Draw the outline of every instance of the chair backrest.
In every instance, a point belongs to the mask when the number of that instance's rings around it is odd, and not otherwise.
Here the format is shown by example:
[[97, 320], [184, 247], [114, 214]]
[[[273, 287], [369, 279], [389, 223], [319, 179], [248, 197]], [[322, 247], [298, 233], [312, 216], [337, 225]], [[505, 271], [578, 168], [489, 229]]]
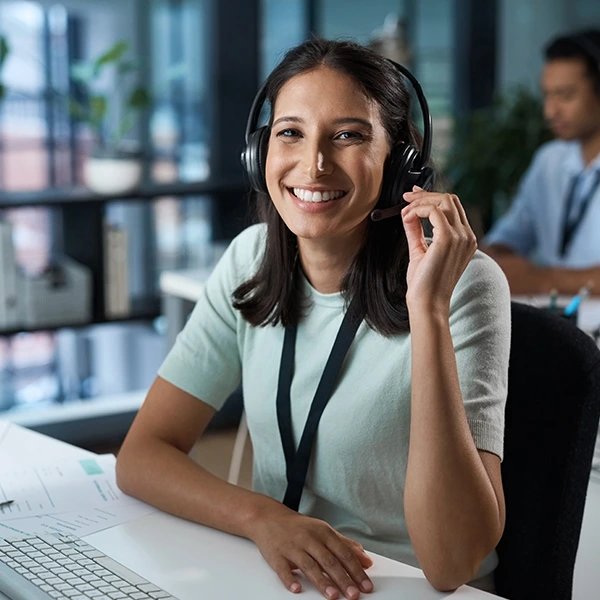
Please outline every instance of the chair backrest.
[[501, 469], [507, 508], [506, 527], [498, 548], [500, 562], [495, 574], [497, 594], [512, 600], [543, 598], [547, 600], [566, 600], [571, 598], [574, 567], [600, 414], [600, 351], [591, 338], [565, 319], [534, 307], [512, 302], [512, 333], [505, 429], [505, 453]]

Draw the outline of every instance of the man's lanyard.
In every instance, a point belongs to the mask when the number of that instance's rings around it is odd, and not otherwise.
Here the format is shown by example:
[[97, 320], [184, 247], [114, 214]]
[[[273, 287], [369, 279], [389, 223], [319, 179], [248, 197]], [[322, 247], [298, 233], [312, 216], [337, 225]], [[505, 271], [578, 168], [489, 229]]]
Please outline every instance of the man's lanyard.
[[295, 346], [297, 329], [295, 325], [286, 328], [281, 358], [276, 404], [279, 429], [286, 463], [286, 476], [288, 484], [283, 502], [287, 507], [297, 511], [299, 506], [311, 456], [312, 447], [319, 422], [325, 408], [331, 396], [343, 362], [363, 317], [358, 299], [355, 297], [350, 304], [338, 332], [311, 405], [307, 419], [297, 451], [295, 450], [292, 429], [290, 393], [294, 369]]
[[590, 189], [580, 203], [578, 213], [574, 219], [569, 219], [575, 202], [576, 190], [580, 175], [574, 176], [571, 182], [566, 200], [564, 213], [562, 238], [560, 250], [560, 254], [563, 258], [577, 230], [580, 226], [585, 216], [592, 199], [600, 184], [600, 169], [595, 173], [595, 177]]

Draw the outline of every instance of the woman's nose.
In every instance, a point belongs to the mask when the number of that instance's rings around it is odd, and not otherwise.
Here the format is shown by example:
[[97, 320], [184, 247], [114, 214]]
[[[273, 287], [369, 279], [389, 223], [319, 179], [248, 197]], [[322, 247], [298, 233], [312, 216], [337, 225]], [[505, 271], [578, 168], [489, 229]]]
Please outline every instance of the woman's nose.
[[315, 180], [324, 175], [330, 174], [332, 170], [332, 166], [331, 161], [327, 160], [326, 154], [324, 153], [322, 149], [316, 149], [311, 152], [307, 158], [307, 171], [311, 179]]

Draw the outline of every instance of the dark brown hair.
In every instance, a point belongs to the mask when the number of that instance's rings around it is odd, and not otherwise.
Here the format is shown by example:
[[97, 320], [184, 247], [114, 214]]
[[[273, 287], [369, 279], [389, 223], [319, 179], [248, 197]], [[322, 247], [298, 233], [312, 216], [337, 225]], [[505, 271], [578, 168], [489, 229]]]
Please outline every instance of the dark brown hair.
[[544, 55], [546, 62], [563, 59], [579, 59], [585, 64], [588, 76], [591, 78], [596, 94], [600, 96], [600, 51], [600, 30], [594, 29], [590, 29], [570, 34], [557, 37], [550, 41], [546, 46], [544, 50]]
[[[324, 66], [348, 75], [356, 81], [367, 98], [375, 102], [391, 148], [404, 141], [420, 148], [420, 137], [410, 118], [411, 110], [411, 98], [395, 66], [371, 50], [349, 41], [335, 41], [313, 38], [290, 50], [268, 78], [266, 92], [272, 108], [283, 85], [293, 77]], [[368, 326], [386, 336], [407, 332], [409, 328], [406, 300], [406, 275], [409, 259], [407, 242], [401, 217], [397, 216], [377, 222], [368, 221], [364, 241], [341, 283], [341, 291], [348, 303], [355, 295], [359, 295]], [[233, 293], [233, 306], [241, 312], [245, 320], [255, 326], [297, 324], [308, 307], [300, 292], [297, 240], [281, 218], [268, 195], [256, 194], [256, 211], [258, 220], [267, 224], [266, 245], [262, 261], [255, 275], [240, 285]]]

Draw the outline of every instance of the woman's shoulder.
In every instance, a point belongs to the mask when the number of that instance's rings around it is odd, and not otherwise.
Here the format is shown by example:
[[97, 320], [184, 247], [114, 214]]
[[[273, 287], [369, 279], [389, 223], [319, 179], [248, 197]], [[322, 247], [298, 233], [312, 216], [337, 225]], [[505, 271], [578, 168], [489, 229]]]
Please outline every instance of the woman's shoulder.
[[229, 268], [237, 272], [250, 270], [256, 267], [263, 255], [266, 241], [266, 224], [260, 223], [248, 227], [236, 236], [231, 242], [223, 256], [222, 261], [226, 262]]
[[477, 250], [457, 283], [452, 299], [452, 307], [456, 310], [467, 305], [473, 310], [480, 306], [483, 311], [492, 308], [503, 311], [510, 310], [510, 292], [508, 282], [504, 273], [497, 263], [490, 257], [481, 251]]

